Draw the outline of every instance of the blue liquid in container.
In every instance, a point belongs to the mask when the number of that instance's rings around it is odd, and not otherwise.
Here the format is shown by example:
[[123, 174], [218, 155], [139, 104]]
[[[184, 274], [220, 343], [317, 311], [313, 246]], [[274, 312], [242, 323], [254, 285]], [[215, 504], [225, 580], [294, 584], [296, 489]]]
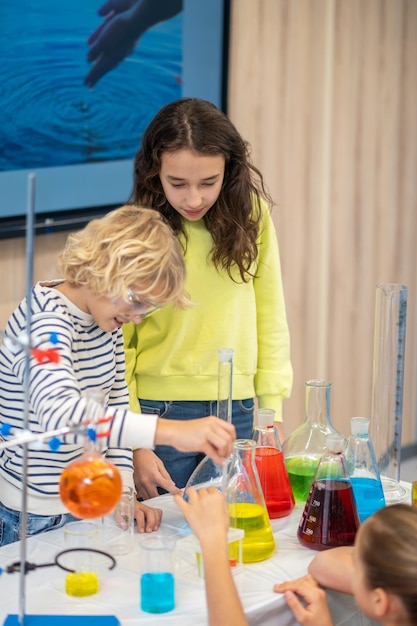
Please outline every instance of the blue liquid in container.
[[357, 509], [361, 524], [362, 523], [375, 512], [379, 509], [385, 506], [385, 499], [383, 489], [380, 481], [372, 478], [360, 477], [351, 477], [350, 479], [354, 494]]
[[164, 613], [173, 610], [175, 606], [175, 599], [174, 578], [173, 574], [169, 573], [158, 572], [156, 573], [146, 573], [142, 575], [140, 583], [141, 587], [141, 609], [146, 612], [151, 613]]

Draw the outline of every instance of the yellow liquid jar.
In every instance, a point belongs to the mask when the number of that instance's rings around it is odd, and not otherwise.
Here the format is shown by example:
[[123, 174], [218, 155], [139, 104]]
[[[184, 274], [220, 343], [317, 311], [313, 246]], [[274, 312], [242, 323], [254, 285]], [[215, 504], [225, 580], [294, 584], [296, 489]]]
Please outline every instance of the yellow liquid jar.
[[259, 504], [245, 503], [234, 503], [229, 505], [230, 526], [234, 528], [239, 528], [244, 530], [245, 534], [242, 541], [242, 559], [244, 563], [250, 563], [265, 560], [270, 557], [275, 551], [275, 542], [271, 527], [267, 510]]
[[276, 546], [255, 462], [255, 455], [256, 441], [246, 439], [237, 439], [234, 444], [234, 451], [229, 460], [223, 483], [223, 489], [228, 503], [230, 523], [230, 527], [242, 529], [245, 533], [242, 542], [242, 563], [248, 563], [262, 561], [272, 556]]
[[99, 586], [98, 576], [93, 572], [73, 572], [66, 575], [65, 586], [66, 594], [77, 597], [84, 597], [92, 595], [98, 592]]

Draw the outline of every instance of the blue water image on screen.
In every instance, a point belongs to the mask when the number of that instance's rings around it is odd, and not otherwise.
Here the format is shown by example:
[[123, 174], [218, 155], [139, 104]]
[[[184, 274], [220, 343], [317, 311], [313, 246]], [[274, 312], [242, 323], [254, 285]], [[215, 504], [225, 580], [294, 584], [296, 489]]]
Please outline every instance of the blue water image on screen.
[[87, 60], [89, 36], [105, 19], [96, 13], [105, 0], [74, 0], [59, 3], [55, 0], [20, 0], [0, 3], [0, 112], [0, 170], [5, 171], [103, 162], [107, 161], [131, 159], [138, 148], [143, 131], [158, 109], [166, 103], [181, 97], [183, 12], [157, 24], [144, 33], [135, 46], [133, 53], [107, 74], [91, 89], [83, 83], [91, 65]]

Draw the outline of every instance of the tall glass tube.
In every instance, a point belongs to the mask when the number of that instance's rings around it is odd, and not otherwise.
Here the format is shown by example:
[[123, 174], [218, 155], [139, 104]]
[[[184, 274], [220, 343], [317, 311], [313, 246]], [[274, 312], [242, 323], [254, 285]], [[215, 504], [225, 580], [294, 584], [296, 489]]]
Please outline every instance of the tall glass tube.
[[405, 339], [406, 333], [407, 287], [397, 283], [382, 283], [377, 285], [376, 292], [375, 321], [371, 425], [370, 431], [383, 487], [386, 503], [391, 504], [402, 501], [406, 495], [406, 491], [400, 484], [401, 439], [402, 427], [404, 372]]
[[[231, 423], [232, 419], [232, 384], [233, 362], [233, 349], [218, 349], [218, 387], [217, 410], [217, 417], [225, 420]], [[223, 467], [206, 455], [194, 470], [187, 482], [184, 489], [184, 498], [187, 499], [187, 492], [189, 487], [193, 487], [196, 489], [203, 487], [216, 486], [220, 491], [222, 488], [223, 475], [227, 468], [227, 464]]]
[[218, 389], [217, 412], [217, 417], [225, 420], [231, 423], [232, 415], [232, 386], [233, 364], [233, 349], [218, 349]]

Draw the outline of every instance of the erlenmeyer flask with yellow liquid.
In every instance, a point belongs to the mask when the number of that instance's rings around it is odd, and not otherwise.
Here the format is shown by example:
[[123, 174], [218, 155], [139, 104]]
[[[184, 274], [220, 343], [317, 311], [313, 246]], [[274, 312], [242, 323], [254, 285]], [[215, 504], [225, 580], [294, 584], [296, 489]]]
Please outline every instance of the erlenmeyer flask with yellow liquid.
[[60, 496], [63, 503], [70, 512], [76, 517], [90, 519], [101, 518], [114, 510], [121, 496], [122, 490], [122, 482], [120, 473], [116, 466], [106, 460], [102, 452], [103, 448], [103, 441], [108, 435], [108, 421], [105, 417], [104, 393], [100, 391], [86, 393], [86, 406], [85, 413], [86, 431], [84, 442], [84, 451], [81, 456], [74, 460], [63, 470], [60, 480]]
[[237, 439], [234, 444], [234, 451], [228, 462], [227, 468], [223, 480], [223, 489], [228, 503], [230, 522], [230, 527], [243, 529], [245, 533], [242, 542], [242, 561], [246, 563], [261, 561], [271, 557], [275, 550], [275, 542], [255, 462], [255, 441], [248, 439]]

